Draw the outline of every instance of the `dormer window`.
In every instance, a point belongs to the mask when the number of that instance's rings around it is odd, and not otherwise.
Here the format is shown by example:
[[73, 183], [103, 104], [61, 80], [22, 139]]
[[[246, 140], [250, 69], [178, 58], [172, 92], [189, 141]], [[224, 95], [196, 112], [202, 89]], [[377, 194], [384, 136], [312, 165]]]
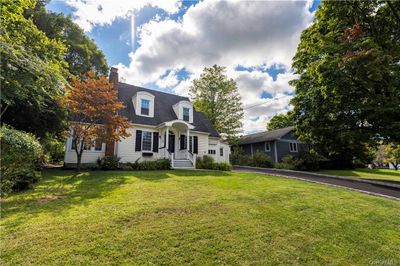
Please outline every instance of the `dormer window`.
[[152, 94], [148, 92], [144, 91], [139, 91], [133, 96], [132, 100], [134, 107], [136, 115], [141, 116], [150, 117], [154, 117], [155, 100], [155, 96]]
[[183, 119], [184, 121], [189, 122], [190, 118], [190, 108], [183, 107]]
[[149, 115], [150, 105], [150, 101], [145, 99], [141, 99], [141, 115], [145, 115], [147, 116]]
[[193, 123], [193, 112], [194, 112], [192, 103], [186, 100], [184, 100], [177, 103], [173, 106], [173, 109], [178, 119], [189, 123]]

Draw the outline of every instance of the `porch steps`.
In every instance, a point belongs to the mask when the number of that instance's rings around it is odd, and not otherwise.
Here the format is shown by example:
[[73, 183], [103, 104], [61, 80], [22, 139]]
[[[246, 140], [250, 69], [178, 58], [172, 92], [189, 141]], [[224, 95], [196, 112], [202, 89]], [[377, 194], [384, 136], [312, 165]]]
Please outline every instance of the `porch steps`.
[[184, 159], [174, 159], [172, 163], [172, 168], [177, 169], [192, 169], [194, 168], [193, 164], [190, 160]]

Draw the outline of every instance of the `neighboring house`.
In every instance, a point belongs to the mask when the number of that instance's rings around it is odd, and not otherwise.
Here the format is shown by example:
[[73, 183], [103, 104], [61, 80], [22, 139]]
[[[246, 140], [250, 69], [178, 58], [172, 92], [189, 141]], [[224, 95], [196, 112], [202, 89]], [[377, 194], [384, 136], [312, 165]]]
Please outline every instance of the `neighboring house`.
[[[188, 98], [118, 82], [118, 72], [117, 68], [111, 68], [110, 80], [118, 90], [118, 99], [125, 104], [126, 108], [120, 111], [120, 115], [126, 116], [133, 126], [127, 130], [132, 135], [115, 143], [100, 143], [84, 151], [82, 157], [82, 165], [95, 164], [99, 157], [114, 155], [120, 158], [122, 163], [157, 159], [170, 158], [173, 168], [195, 168], [196, 156], [211, 155], [216, 162], [229, 162], [230, 146], [221, 140], [220, 136], [211, 123], [202, 112], [196, 111]], [[76, 154], [70, 137], [66, 142], [65, 162], [66, 166], [74, 166], [76, 162]]]
[[298, 156], [301, 152], [308, 151], [308, 145], [305, 143], [297, 139], [293, 132], [293, 127], [287, 127], [279, 129], [252, 134], [241, 137], [239, 141], [239, 146], [245, 153], [245, 154], [253, 156], [258, 150], [266, 154], [272, 158], [274, 162], [281, 162], [282, 157], [286, 155]]

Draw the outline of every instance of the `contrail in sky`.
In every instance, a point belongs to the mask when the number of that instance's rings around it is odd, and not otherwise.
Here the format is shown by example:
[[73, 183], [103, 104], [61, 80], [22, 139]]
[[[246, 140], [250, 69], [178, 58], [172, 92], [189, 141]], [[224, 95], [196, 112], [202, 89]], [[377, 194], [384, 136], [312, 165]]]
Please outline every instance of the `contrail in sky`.
[[135, 14], [133, 10], [131, 13], [131, 43], [132, 53], [135, 49]]

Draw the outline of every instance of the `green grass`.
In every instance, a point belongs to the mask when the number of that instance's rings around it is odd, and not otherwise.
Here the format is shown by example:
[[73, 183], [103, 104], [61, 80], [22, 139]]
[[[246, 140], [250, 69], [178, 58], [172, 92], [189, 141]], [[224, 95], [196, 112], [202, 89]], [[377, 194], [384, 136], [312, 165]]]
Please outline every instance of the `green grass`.
[[1, 260], [3, 265], [51, 265], [158, 264], [179, 265], [184, 264], [207, 265], [211, 264], [248, 265], [327, 265], [396, 265], [400, 264], [400, 202], [342, 189], [300, 181], [251, 173], [195, 171], [104, 172], [89, 172], [76, 175], [71, 171], [48, 171], [34, 190], [13, 195], [2, 202], [1, 233]]
[[358, 178], [375, 180], [379, 181], [400, 182], [400, 171], [385, 169], [370, 169], [364, 168], [366, 169], [344, 170], [322, 170], [317, 173], [334, 175]]

